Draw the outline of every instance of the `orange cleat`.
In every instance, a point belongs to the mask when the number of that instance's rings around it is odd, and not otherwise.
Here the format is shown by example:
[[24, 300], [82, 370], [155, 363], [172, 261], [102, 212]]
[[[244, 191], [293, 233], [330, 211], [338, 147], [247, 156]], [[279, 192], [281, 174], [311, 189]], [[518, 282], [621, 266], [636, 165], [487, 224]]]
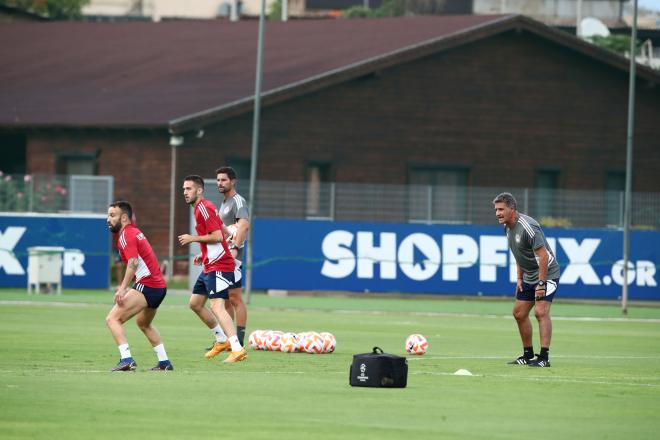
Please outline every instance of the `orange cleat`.
[[212, 348], [207, 352], [206, 352], [205, 356], [208, 360], [216, 356], [220, 353], [224, 351], [230, 351], [231, 347], [231, 345], [228, 340], [224, 342], [215, 342]]
[[229, 355], [223, 362], [226, 363], [233, 363], [242, 361], [246, 359], [247, 358], [247, 354], [246, 350], [243, 348], [239, 351], [232, 351]]

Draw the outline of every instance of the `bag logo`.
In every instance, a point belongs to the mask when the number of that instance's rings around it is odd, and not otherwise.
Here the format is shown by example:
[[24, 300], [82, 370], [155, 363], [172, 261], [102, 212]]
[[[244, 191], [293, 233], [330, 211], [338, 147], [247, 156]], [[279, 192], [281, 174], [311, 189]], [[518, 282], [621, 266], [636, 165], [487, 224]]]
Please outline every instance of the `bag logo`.
[[367, 376], [365, 376], [365, 373], [367, 369], [366, 365], [363, 362], [360, 366], [360, 375], [356, 378], [361, 382], [365, 382], [370, 378]]

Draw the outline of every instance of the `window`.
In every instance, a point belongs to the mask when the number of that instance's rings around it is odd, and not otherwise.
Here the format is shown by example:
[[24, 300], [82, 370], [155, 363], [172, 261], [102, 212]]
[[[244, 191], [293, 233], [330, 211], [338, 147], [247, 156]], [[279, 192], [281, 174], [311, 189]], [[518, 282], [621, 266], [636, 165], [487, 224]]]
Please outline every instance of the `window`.
[[97, 174], [97, 154], [63, 154], [58, 156], [57, 163], [57, 174], [66, 175], [93, 175]]
[[410, 169], [409, 180], [410, 185], [409, 196], [409, 219], [413, 221], [463, 223], [468, 221], [468, 187], [469, 169], [463, 167], [437, 168], [414, 167]]
[[329, 163], [309, 163], [306, 167], [306, 216], [309, 218], [328, 218], [332, 217], [331, 208], [331, 188], [330, 175], [331, 167]]
[[560, 173], [558, 170], [538, 170], [536, 173], [536, 194], [535, 207], [536, 207], [534, 215], [540, 217], [552, 217], [557, 215], [559, 181]]
[[0, 133], [0, 150], [2, 150], [2, 165], [0, 169], [5, 174], [9, 175], [14, 174], [25, 174], [26, 170], [26, 136], [22, 134], [4, 133]]
[[606, 173], [605, 190], [605, 210], [606, 224], [613, 226], [623, 226], [623, 209], [625, 185], [625, 172], [619, 171], [612, 171]]

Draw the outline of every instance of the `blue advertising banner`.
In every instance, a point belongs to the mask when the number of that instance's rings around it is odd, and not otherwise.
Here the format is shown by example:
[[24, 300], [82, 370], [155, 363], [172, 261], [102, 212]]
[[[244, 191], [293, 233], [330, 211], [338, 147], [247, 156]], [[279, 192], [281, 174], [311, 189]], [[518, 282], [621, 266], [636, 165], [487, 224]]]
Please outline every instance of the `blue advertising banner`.
[[110, 263], [110, 240], [105, 215], [25, 214], [11, 214], [0, 213], [0, 287], [27, 287], [28, 248], [46, 246], [62, 247], [65, 249], [62, 256], [62, 287], [67, 288], [108, 288], [110, 281], [109, 267]]
[[[483, 295], [512, 295], [515, 287], [516, 266], [501, 226], [394, 224], [348, 222], [278, 220], [260, 219], [255, 222], [253, 287], [261, 289], [321, 290]], [[543, 228], [561, 268], [558, 297], [616, 299], [620, 297], [623, 283], [622, 232], [614, 230]], [[657, 270], [660, 264], [660, 231], [632, 231], [630, 237], [629, 300], [660, 300]]]

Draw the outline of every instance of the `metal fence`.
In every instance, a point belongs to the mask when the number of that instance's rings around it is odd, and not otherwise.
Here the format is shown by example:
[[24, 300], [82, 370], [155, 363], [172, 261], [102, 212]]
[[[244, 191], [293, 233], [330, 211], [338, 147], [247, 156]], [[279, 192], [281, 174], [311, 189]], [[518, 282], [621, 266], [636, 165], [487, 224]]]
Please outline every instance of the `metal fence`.
[[[544, 226], [575, 227], [620, 228], [623, 224], [624, 193], [616, 191], [560, 190], [521, 188], [335, 183], [285, 182], [259, 180], [257, 187], [255, 216], [265, 218], [274, 218], [396, 222], [403, 223], [495, 224], [492, 200], [499, 192], [510, 191], [518, 200], [519, 210], [535, 218]], [[0, 212], [74, 212], [105, 213], [113, 198], [113, 176], [51, 175], [0, 175]], [[635, 192], [632, 196], [632, 208], [631, 225], [637, 228], [660, 229], [660, 193], [647, 193]], [[215, 190], [216, 180], [206, 179], [206, 196], [220, 206], [223, 197]], [[241, 180], [238, 190], [244, 197], [248, 196], [249, 180]]]
[[[523, 188], [465, 187], [371, 184], [327, 183], [311, 185], [301, 182], [258, 181], [256, 200], [256, 216], [267, 218], [318, 219], [362, 221], [462, 224], [496, 224], [492, 201], [499, 192], [509, 191], [517, 198], [519, 211], [534, 217], [544, 226], [573, 227], [621, 228], [623, 224], [624, 193], [616, 191], [556, 190]], [[632, 194], [632, 208], [631, 225], [637, 228], [660, 229], [660, 193], [637, 193]], [[242, 188], [249, 188], [245, 181]]]
[[113, 176], [63, 175], [4, 175], [0, 176], [0, 211], [7, 212], [40, 212], [44, 213], [61, 212], [94, 213], [106, 213], [108, 204], [112, 202], [113, 196], [114, 180]]

